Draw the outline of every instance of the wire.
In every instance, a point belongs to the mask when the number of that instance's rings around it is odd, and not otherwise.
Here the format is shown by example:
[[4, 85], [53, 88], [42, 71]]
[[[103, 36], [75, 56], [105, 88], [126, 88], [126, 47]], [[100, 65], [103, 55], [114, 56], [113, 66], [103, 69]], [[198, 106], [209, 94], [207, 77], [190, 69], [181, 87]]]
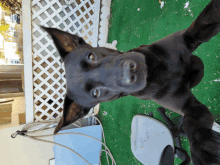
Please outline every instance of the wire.
[[[37, 141], [41, 141], [54, 144], [58, 145], [70, 150], [76, 154], [84, 160], [87, 164], [92, 165], [90, 163], [79, 154], [75, 151], [70, 148], [55, 142], [50, 141], [36, 138], [35, 136], [30, 136], [26, 135], [25, 137], [27, 137]], [[53, 134], [49, 135], [47, 136], [52, 136]]]
[[[34, 140], [39, 141], [55, 144], [70, 150], [71, 151], [77, 155], [82, 159], [88, 164], [91, 165], [88, 161], [75, 151], [72, 149], [68, 147], [55, 142], [42, 139], [39, 139], [39, 138], [51, 136], [63, 135], [68, 134], [72, 134], [76, 135], [85, 136], [94, 139], [104, 145], [105, 147], [104, 151], [103, 148], [99, 153], [99, 160], [101, 165], [101, 154], [103, 151], [106, 152], [106, 156], [108, 164], [109, 165], [109, 161], [108, 156], [111, 158], [112, 164], [112, 165], [116, 165], [116, 163], [113, 156], [110, 151], [106, 145], [105, 137], [104, 134], [103, 127], [100, 121], [95, 115], [96, 114], [90, 114], [86, 116], [89, 116], [94, 117], [98, 122], [101, 126], [102, 132], [103, 142], [98, 139], [88, 135], [79, 133], [61, 133], [44, 135], [35, 136], [27, 135], [28, 134], [41, 131], [47, 129], [51, 128], [51, 125], [53, 128], [55, 124], [58, 124], [59, 120], [55, 119], [55, 120], [44, 121], [35, 123], [29, 123], [24, 126], [21, 130], [22, 131], [17, 131], [17, 132], [12, 134], [11, 137], [14, 138], [18, 135], [20, 135], [24, 137], [27, 137]], [[77, 127], [81, 127], [81, 123], [78, 121], [74, 122], [76, 123], [71, 123]], [[36, 128], [43, 125], [41, 124], [46, 124], [46, 125], [40, 128]], [[34, 130], [30, 130], [34, 128], [36, 129]], [[79, 124], [76, 124], [77, 123]]]
[[[102, 133], [104, 142], [106, 145], [105, 139], [103, 127], [100, 121], [97, 117], [92, 114], [90, 114], [86, 116], [91, 116], [95, 118], [99, 123], [101, 125], [102, 131], [103, 135]], [[106, 151], [106, 156], [108, 164], [109, 165], [109, 162], [107, 153]], [[105, 147], [105, 149], [106, 149], [106, 148]]]

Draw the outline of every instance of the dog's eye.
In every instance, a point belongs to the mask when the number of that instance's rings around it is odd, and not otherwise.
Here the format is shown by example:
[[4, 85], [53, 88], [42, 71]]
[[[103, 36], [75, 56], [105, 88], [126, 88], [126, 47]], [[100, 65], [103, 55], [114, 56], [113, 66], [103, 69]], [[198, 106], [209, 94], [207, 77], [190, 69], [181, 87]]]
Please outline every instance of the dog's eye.
[[100, 90], [97, 89], [92, 92], [93, 97], [98, 98], [100, 95]]
[[95, 61], [95, 55], [94, 54], [90, 54], [89, 56], [88, 54], [88, 59], [91, 61]]

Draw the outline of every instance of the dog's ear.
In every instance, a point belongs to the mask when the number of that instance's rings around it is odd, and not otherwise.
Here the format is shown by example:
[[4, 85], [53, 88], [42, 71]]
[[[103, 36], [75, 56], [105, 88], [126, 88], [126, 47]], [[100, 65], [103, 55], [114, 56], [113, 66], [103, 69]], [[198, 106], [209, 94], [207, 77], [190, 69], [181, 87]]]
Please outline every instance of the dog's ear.
[[62, 128], [72, 123], [88, 114], [91, 108], [87, 108], [80, 106], [77, 104], [72, 100], [67, 97], [69, 96], [66, 96], [64, 100], [64, 104], [63, 115], [60, 120], [57, 126], [54, 131], [54, 134], [57, 134], [61, 129]]
[[84, 39], [76, 35], [73, 35], [69, 33], [53, 28], [48, 28], [41, 26], [39, 26], [47, 32], [49, 33], [52, 38], [57, 49], [62, 59], [64, 59], [67, 54], [71, 52], [76, 48], [81, 45], [88, 45], [84, 40]]

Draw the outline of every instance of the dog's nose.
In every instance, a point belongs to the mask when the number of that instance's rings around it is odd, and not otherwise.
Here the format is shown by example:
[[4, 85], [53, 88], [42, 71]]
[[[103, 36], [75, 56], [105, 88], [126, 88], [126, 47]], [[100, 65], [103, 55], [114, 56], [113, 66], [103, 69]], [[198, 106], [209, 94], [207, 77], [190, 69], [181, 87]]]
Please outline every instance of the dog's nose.
[[136, 80], [137, 78], [135, 72], [136, 72], [137, 64], [132, 60], [127, 60], [123, 63], [122, 68], [122, 75], [123, 73], [122, 79], [122, 83], [125, 85], [129, 85], [133, 84]]

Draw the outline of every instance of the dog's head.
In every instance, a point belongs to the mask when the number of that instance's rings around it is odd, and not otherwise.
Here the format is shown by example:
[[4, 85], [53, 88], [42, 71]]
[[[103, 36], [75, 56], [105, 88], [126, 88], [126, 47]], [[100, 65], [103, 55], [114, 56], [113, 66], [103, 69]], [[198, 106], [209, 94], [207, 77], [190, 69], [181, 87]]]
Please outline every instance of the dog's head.
[[67, 82], [67, 91], [64, 103], [64, 113], [62, 118], [55, 132], [56, 133], [63, 127], [86, 115], [92, 107], [101, 102], [105, 102], [113, 100], [123, 96], [128, 95], [141, 90], [146, 86], [147, 68], [145, 62], [145, 58], [143, 54], [136, 52], [130, 52], [124, 53], [110, 49], [101, 47], [95, 48], [87, 44], [82, 38], [57, 29], [41, 27], [50, 34], [61, 57], [64, 62]]

